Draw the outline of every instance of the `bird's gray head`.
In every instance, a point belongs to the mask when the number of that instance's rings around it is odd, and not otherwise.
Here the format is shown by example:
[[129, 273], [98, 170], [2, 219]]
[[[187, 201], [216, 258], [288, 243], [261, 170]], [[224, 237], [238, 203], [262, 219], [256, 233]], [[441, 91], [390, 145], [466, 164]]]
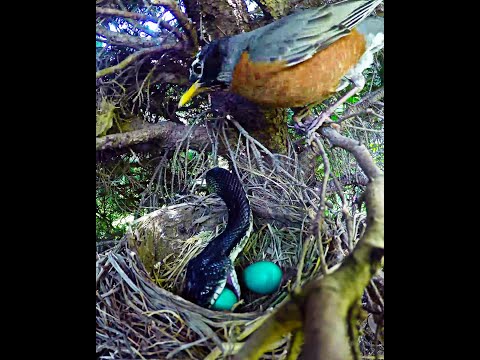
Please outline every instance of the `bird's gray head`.
[[228, 38], [223, 38], [214, 41], [202, 48], [195, 58], [191, 65], [189, 80], [193, 84], [188, 91], [183, 94], [178, 107], [182, 107], [195, 96], [203, 92], [227, 88], [229, 85], [229, 79], [222, 75], [223, 67], [224, 63], [227, 62], [227, 48]]

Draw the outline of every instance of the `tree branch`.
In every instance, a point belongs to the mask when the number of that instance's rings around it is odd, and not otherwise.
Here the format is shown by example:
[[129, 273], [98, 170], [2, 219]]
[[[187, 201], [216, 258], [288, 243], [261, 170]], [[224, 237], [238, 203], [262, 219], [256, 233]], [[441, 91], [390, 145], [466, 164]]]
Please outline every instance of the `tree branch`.
[[160, 148], [169, 149], [174, 148], [177, 142], [183, 139], [186, 132], [191, 131], [190, 139], [189, 143], [192, 149], [198, 150], [210, 143], [207, 133], [207, 128], [199, 126], [193, 126], [191, 130], [190, 127], [166, 121], [155, 124], [148, 125], [141, 129], [123, 133], [119, 133], [96, 138], [96, 151], [114, 150], [118, 150], [140, 144], [155, 141]]
[[186, 40], [186, 36], [179, 31], [178, 29], [167, 22], [149, 15], [139, 13], [131, 12], [110, 8], [105, 8], [96, 6], [96, 14], [100, 16], [112, 16], [148, 21], [155, 23], [159, 26], [169, 31], [175, 35], [178, 39], [182, 40]]
[[198, 38], [196, 30], [189, 18], [184, 14], [175, 1], [169, 0], [150, 0], [151, 5], [159, 5], [164, 7], [168, 9], [175, 17], [181, 26], [187, 31], [188, 37], [190, 41], [194, 48], [193, 50], [196, 51], [199, 45], [198, 42]]
[[143, 56], [156, 53], [161, 53], [170, 50], [183, 50], [183, 46], [182, 42], [172, 46], [166, 45], [157, 46], [140, 50], [130, 55], [119, 63], [113, 66], [100, 70], [96, 72], [96, 79], [123, 69], [125, 68]]
[[117, 32], [106, 29], [100, 25], [96, 24], [96, 33], [101, 36], [107, 38], [108, 42], [114, 45], [121, 45], [130, 47], [136, 49], [153, 47], [161, 45], [165, 42], [165, 38], [156, 38], [148, 39], [146, 38]]
[[353, 114], [362, 112], [366, 112], [369, 107], [374, 103], [378, 101], [384, 97], [384, 86], [370, 93], [364, 97], [357, 103], [349, 107], [342, 115], [341, 119], [336, 122], [341, 122], [348, 118]]
[[358, 359], [358, 345], [356, 325], [360, 300], [363, 293], [370, 280], [380, 267], [384, 251], [384, 185], [383, 176], [379, 175], [368, 187], [366, 192], [367, 212], [367, 230], [355, 249], [337, 271], [319, 280], [308, 284], [304, 291], [305, 295], [302, 304], [305, 316], [304, 328], [305, 338], [305, 346], [304, 351], [307, 359], [317, 359], [340, 360]]
[[325, 126], [320, 128], [320, 133], [328, 139], [333, 146], [337, 146], [342, 148], [350, 152], [356, 159], [359, 165], [370, 180], [371, 180], [381, 175], [381, 171], [376, 165], [368, 150], [364, 145], [357, 141], [344, 136], [339, 133], [331, 127]]

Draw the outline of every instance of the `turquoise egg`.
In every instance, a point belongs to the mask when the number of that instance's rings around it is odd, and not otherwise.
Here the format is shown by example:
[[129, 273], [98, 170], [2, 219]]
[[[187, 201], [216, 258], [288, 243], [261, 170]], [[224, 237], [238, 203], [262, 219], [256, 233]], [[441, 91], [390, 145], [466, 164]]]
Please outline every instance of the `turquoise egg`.
[[227, 288], [223, 288], [225, 289], [220, 294], [216, 301], [212, 307], [212, 309], [217, 310], [231, 310], [233, 306], [238, 300], [234, 292]]
[[268, 261], [260, 261], [250, 265], [243, 271], [243, 278], [246, 286], [249, 290], [258, 294], [265, 295], [274, 293], [279, 288], [282, 278], [282, 271], [278, 265]]

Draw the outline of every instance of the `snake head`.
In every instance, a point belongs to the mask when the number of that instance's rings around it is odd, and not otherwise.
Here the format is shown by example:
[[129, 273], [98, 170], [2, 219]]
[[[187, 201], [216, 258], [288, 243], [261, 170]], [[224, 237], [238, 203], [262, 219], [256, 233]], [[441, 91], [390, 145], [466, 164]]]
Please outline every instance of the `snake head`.
[[197, 256], [188, 263], [185, 284], [183, 291], [183, 297], [188, 300], [195, 303], [200, 306], [208, 308], [213, 305], [224, 288], [226, 284], [228, 276], [233, 267], [229, 258], [205, 258]]

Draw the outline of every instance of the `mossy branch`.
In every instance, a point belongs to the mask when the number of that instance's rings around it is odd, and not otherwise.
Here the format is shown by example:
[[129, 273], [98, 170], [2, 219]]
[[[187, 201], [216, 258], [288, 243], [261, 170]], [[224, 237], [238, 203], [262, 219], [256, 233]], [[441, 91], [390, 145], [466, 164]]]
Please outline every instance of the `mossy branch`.
[[364, 290], [370, 280], [380, 267], [383, 258], [384, 228], [384, 186], [383, 175], [370, 182], [366, 192], [366, 198], [368, 215], [366, 232], [352, 253], [337, 271], [307, 285], [303, 291], [304, 297], [302, 304], [305, 316], [304, 321], [305, 345], [304, 349], [305, 359], [351, 360], [359, 358], [359, 353], [356, 326], [357, 315], [359, 311], [360, 300]]
[[289, 1], [287, 0], [258, 0], [257, 3], [260, 7], [266, 16], [274, 19], [278, 19], [285, 15], [290, 6]]
[[118, 133], [96, 138], [96, 151], [119, 150], [140, 144], [155, 142], [159, 148], [167, 149], [171, 149], [176, 147], [178, 141], [181, 141], [185, 134], [191, 131], [190, 142], [190, 148], [198, 150], [210, 144], [206, 128], [201, 126], [193, 126], [191, 127], [170, 122], [163, 122], [153, 125], [146, 125], [142, 129], [131, 131], [124, 133]]

